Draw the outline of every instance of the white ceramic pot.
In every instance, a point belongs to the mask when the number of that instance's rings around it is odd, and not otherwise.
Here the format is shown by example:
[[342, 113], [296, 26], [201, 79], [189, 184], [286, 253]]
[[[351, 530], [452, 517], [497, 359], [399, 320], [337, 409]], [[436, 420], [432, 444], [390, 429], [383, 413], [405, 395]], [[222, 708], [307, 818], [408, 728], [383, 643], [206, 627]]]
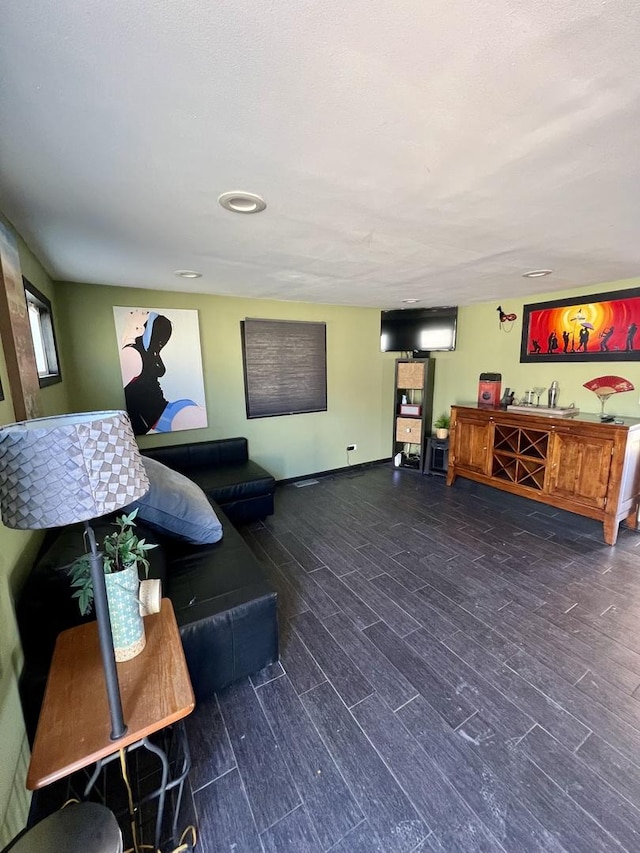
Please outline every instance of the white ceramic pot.
[[437, 428], [435, 431], [436, 438], [441, 439], [447, 439], [449, 434], [449, 430], [445, 428]]

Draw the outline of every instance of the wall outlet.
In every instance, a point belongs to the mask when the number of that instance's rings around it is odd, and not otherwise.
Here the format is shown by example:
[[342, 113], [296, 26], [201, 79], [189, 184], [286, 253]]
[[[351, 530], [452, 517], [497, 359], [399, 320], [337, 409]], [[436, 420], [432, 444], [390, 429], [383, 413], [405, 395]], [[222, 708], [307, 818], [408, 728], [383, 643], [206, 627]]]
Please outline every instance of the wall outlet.
[[349, 444], [351, 445], [347, 445], [347, 452], [353, 451], [357, 450], [357, 444]]

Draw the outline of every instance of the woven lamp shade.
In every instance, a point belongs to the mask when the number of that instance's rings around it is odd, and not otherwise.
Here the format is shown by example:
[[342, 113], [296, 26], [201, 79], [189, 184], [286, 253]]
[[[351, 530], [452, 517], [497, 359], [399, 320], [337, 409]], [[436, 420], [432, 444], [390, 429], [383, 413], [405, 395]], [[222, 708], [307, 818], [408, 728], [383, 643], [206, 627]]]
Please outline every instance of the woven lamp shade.
[[146, 493], [149, 485], [128, 416], [123, 411], [104, 411], [36, 419], [0, 427], [0, 511], [6, 527], [22, 529], [41, 529], [61, 526], [98, 517], [122, 508]]

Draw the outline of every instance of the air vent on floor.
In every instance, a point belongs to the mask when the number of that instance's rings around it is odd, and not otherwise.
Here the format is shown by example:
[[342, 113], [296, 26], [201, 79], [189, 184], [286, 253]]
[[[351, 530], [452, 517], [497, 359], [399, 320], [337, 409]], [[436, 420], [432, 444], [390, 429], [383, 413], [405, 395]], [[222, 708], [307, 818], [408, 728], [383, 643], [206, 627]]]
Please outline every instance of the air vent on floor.
[[294, 484], [297, 488], [305, 487], [306, 486], [315, 485], [319, 483], [320, 482], [316, 479], [309, 479], [305, 480], [299, 481]]

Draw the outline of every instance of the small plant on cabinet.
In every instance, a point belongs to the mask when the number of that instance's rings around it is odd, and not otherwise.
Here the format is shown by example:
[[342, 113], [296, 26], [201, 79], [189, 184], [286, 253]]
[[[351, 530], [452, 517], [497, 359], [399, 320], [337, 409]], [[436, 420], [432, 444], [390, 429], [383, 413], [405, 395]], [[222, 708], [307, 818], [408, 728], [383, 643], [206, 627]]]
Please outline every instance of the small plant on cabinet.
[[450, 416], [444, 412], [438, 417], [434, 423], [434, 426], [436, 437], [440, 439], [446, 439], [448, 436], [450, 425]]

